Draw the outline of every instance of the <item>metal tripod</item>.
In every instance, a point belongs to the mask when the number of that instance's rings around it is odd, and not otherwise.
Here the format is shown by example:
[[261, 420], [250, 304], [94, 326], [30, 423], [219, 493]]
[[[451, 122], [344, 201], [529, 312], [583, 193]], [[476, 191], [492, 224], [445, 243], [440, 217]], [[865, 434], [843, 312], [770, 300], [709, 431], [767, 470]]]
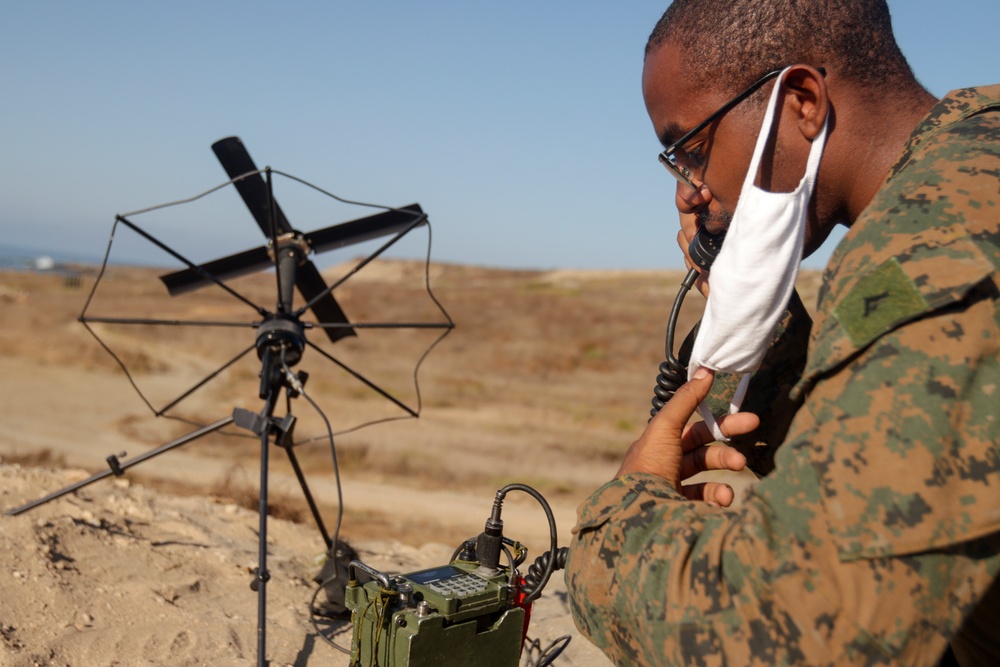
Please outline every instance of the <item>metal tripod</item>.
[[294, 317], [279, 314], [260, 326], [257, 343], [261, 364], [260, 396], [265, 403], [259, 413], [236, 407], [233, 414], [134, 458], [123, 461], [113, 454], [107, 458], [109, 469], [36, 500], [4, 512], [11, 517], [20, 514], [113, 475], [121, 476], [130, 468], [232, 424], [255, 433], [260, 437], [259, 525], [258, 563], [250, 586], [258, 595], [257, 649], [258, 665], [266, 665], [266, 585], [270, 578], [267, 566], [267, 532], [269, 473], [269, 446], [273, 437], [274, 443], [285, 450], [311, 512], [329, 553], [333, 553], [334, 542], [327, 530], [294, 451], [293, 435], [295, 418], [290, 411], [281, 418], [274, 417], [274, 411], [283, 388], [289, 400], [300, 395], [307, 377], [303, 371], [293, 375], [289, 368], [301, 357], [303, 341], [301, 325]]

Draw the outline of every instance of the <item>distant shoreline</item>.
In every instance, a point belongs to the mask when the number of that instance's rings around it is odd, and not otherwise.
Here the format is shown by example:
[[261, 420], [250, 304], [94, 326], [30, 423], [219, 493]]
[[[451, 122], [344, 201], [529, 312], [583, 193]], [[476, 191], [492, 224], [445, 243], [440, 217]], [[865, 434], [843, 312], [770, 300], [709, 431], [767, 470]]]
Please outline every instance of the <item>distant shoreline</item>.
[[70, 253], [57, 250], [48, 251], [43, 249], [0, 244], [0, 268], [7, 269], [33, 269], [36, 261], [43, 258], [49, 258], [56, 264], [100, 265], [104, 257], [87, 254]]

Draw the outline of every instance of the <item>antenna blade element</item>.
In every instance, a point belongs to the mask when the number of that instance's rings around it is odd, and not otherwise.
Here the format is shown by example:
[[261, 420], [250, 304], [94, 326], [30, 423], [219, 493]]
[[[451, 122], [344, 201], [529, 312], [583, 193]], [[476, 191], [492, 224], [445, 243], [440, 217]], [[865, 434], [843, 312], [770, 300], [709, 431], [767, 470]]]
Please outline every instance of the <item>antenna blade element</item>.
[[[296, 276], [296, 285], [307, 303], [327, 289], [326, 283], [316, 266], [310, 260], [299, 266]], [[348, 324], [349, 320], [332, 295], [328, 293], [310, 307], [319, 322], [327, 324]], [[357, 335], [353, 328], [343, 327], [323, 329], [331, 342], [336, 342], [342, 338]]]
[[200, 271], [191, 268], [160, 276], [161, 281], [165, 284], [170, 295], [175, 296], [200, 288], [212, 282], [203, 275], [206, 273], [224, 281], [265, 269], [273, 264], [266, 247], [262, 246], [254, 249], [245, 251], [208, 262], [199, 266]]
[[416, 203], [401, 208], [350, 221], [305, 234], [305, 238], [314, 252], [319, 253], [366, 241], [383, 236], [397, 233], [412, 225], [417, 218], [423, 215], [422, 208]]
[[[237, 180], [240, 176], [258, 170], [241, 140], [234, 136], [219, 140], [212, 145], [212, 150], [230, 178], [234, 180], [234, 185], [252, 215], [265, 236], [271, 238], [270, 220], [268, 213], [268, 194], [266, 182], [260, 173]], [[275, 224], [278, 235], [294, 231], [275, 201]]]

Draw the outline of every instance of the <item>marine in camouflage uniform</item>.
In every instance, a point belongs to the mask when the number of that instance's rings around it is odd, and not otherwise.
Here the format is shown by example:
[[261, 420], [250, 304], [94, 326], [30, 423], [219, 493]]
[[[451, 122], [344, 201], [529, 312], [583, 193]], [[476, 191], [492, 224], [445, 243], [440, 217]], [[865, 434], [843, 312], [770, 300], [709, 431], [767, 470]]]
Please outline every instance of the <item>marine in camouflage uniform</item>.
[[918, 126], [880, 189], [836, 250], [825, 273], [805, 371], [790, 398], [804, 400], [776, 457], [776, 471], [758, 483], [733, 510], [686, 500], [669, 481], [652, 474], [627, 474], [598, 489], [580, 508], [565, 577], [577, 626], [619, 665], [933, 665], [951, 641], [961, 664], [996, 664], [1000, 630], [987, 620], [1000, 601], [1000, 313], [1000, 85], [952, 92]]

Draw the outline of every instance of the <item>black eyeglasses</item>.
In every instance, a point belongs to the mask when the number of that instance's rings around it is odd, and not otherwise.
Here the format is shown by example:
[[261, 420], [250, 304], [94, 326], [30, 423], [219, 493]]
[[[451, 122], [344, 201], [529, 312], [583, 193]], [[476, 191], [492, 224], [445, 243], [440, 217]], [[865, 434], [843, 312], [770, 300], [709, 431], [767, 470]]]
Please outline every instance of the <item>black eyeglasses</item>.
[[[692, 165], [685, 164], [685, 154], [678, 158], [677, 152], [682, 149], [684, 144], [688, 142], [695, 136], [714, 121], [754, 93], [768, 81], [780, 74], [784, 68], [768, 72], [764, 76], [713, 113], [706, 119], [669, 146], [659, 154], [659, 160], [667, 169], [670, 173], [682, 183], [696, 189], [691, 169]], [[822, 73], [826, 74], [821, 68]]]

